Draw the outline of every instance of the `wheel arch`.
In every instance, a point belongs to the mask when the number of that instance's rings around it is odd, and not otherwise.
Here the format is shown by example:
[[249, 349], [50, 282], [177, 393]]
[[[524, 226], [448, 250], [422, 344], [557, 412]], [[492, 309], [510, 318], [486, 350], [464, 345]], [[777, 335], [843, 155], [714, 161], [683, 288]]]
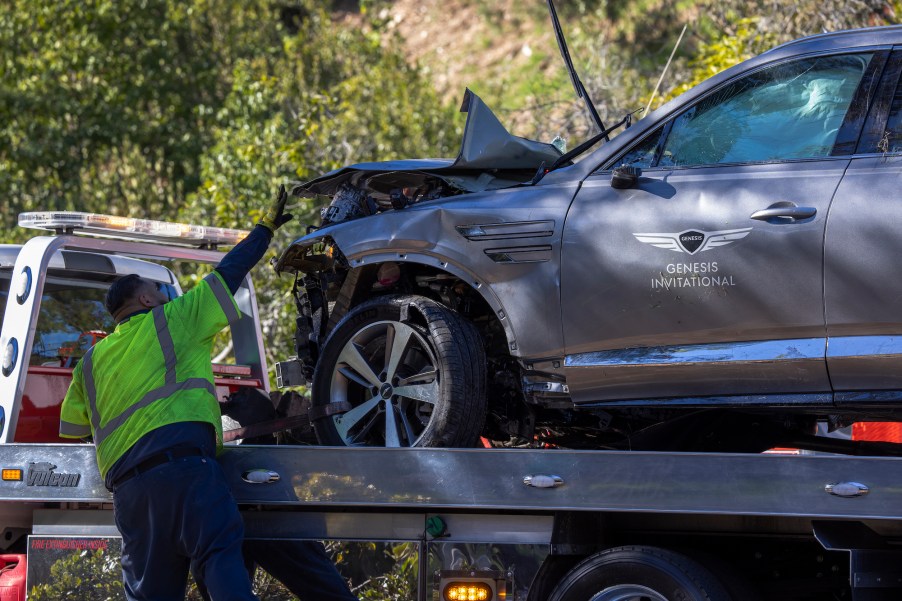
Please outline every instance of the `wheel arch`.
[[385, 211], [371, 216], [327, 225], [295, 240], [276, 262], [276, 271], [294, 271], [309, 274], [354, 268], [390, 261], [449, 274], [468, 285], [497, 318], [500, 328], [496, 338], [500, 347], [503, 330], [506, 354], [517, 359], [560, 359], [564, 352], [560, 262], [564, 218], [577, 187], [576, 181], [567, 184], [495, 191], [420, 203], [402, 210]]
[[621, 599], [627, 591], [634, 594], [641, 589], [643, 599], [647, 591], [649, 597], [656, 599], [673, 598], [712, 601], [731, 601], [733, 597], [718, 577], [704, 565], [682, 553], [668, 548], [648, 545], [626, 545], [607, 548], [588, 556], [571, 569], [557, 585], [548, 598], [554, 601], [568, 601], [581, 600], [598, 591], [592, 598]]
[[587, 554], [579, 555], [550, 555], [545, 558], [528, 589], [527, 601], [547, 601], [560, 582], [577, 564], [586, 559]]
[[[398, 251], [369, 254], [347, 258], [350, 269], [376, 269], [385, 263], [396, 263], [403, 266], [420, 268], [425, 274], [442, 275], [449, 275], [458, 279], [466, 286], [468, 290], [483, 300], [491, 311], [491, 318], [495, 320], [504, 332], [507, 352], [513, 356], [519, 356], [519, 347], [513, 326], [503, 303], [490, 285], [485, 280], [459, 264], [444, 257], [421, 251]], [[367, 280], [359, 279], [353, 284], [358, 287], [365, 284]], [[355, 297], [360, 290], [346, 291]], [[371, 298], [371, 294], [361, 299]]]

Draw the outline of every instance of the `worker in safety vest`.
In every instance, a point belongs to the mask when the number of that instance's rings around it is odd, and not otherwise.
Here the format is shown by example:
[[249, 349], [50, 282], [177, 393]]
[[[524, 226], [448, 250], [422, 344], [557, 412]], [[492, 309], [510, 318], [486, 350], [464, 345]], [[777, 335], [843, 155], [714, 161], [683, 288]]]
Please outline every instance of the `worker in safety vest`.
[[283, 185], [271, 207], [251, 233], [224, 257], [214, 271], [184, 295], [171, 300], [163, 288], [134, 274], [115, 280], [106, 297], [106, 306], [117, 324], [116, 330], [89, 350], [73, 371], [73, 379], [61, 409], [60, 436], [74, 438], [93, 437], [99, 469], [107, 488], [113, 492], [115, 522], [122, 536], [122, 568], [126, 597], [130, 600], [183, 601], [189, 568], [204, 582], [214, 600], [256, 600], [242, 559], [243, 523], [225, 477], [214, 456], [222, 446], [221, 418], [213, 380], [211, 356], [214, 335], [241, 316], [233, 296], [251, 268], [262, 258], [276, 229], [292, 218], [284, 212], [287, 195]]

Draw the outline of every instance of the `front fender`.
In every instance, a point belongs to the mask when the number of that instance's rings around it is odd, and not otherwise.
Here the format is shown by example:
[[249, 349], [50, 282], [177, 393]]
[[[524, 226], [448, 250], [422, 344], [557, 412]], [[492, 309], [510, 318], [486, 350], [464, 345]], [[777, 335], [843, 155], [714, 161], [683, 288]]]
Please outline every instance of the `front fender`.
[[[328, 226], [296, 240], [275, 263], [278, 271], [316, 272], [332, 268], [337, 260], [347, 261], [346, 267], [353, 268], [390, 261], [425, 265], [454, 275], [475, 289], [494, 311], [506, 333], [509, 352], [515, 356], [541, 358], [562, 356], [563, 347], [560, 302], [560, 256], [563, 222], [577, 186], [573, 183], [510, 189], [452, 197]], [[335, 244], [342, 258], [313, 251], [322, 243]]]

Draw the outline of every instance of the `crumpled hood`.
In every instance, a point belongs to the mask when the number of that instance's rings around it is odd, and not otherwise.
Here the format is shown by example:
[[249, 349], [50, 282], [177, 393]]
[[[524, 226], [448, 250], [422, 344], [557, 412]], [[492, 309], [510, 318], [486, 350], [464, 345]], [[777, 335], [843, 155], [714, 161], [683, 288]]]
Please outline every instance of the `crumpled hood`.
[[535, 172], [543, 163], [551, 164], [563, 154], [553, 145], [511, 135], [501, 123], [487, 105], [476, 95], [467, 88], [460, 111], [468, 114], [460, 153], [450, 168], [463, 169], [527, 169]]
[[416, 159], [363, 163], [348, 166], [292, 187], [292, 193], [296, 196], [333, 195], [345, 184], [369, 191], [371, 180], [374, 186], [399, 186], [404, 184], [408, 173], [419, 179], [430, 175], [437, 176], [452, 186], [466, 192], [474, 192], [508, 187], [529, 181], [543, 164], [550, 165], [563, 153], [553, 145], [511, 135], [481, 98], [467, 88], [460, 111], [468, 114], [460, 151], [456, 159]]

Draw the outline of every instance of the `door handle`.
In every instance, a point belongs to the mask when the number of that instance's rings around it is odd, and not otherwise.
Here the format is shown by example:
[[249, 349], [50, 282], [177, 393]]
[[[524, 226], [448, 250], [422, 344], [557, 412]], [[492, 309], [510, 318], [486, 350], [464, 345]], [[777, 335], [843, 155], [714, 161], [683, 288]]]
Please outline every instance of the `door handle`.
[[817, 209], [813, 207], [801, 207], [793, 205], [789, 206], [773, 206], [766, 209], [756, 211], [749, 217], [752, 219], [766, 221], [774, 219], [788, 219], [795, 220], [806, 219], [812, 217], [817, 213]]

